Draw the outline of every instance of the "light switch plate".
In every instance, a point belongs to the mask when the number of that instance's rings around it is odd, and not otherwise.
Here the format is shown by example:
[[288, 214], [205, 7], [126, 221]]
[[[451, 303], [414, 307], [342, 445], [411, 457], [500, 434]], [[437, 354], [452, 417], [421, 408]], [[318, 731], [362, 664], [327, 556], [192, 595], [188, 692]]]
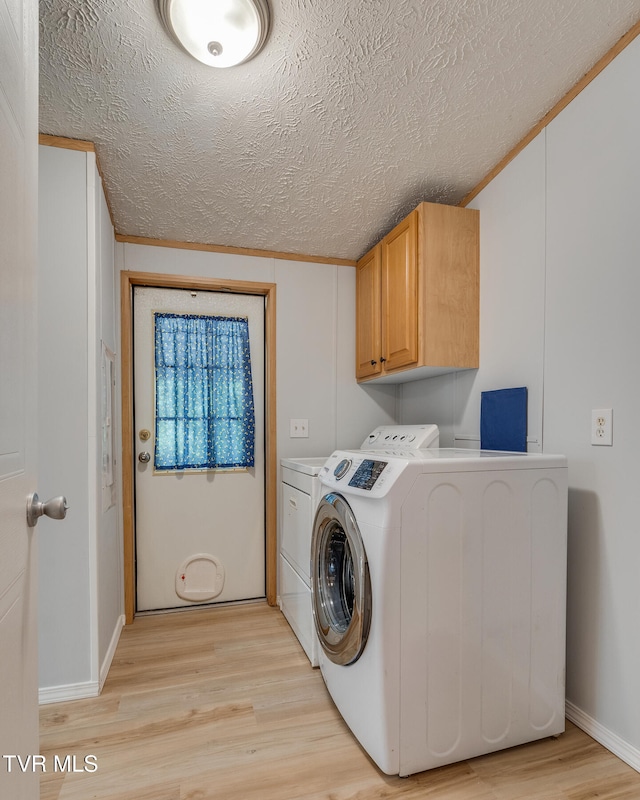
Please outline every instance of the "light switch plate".
[[290, 438], [308, 438], [309, 435], [308, 430], [308, 419], [290, 419]]

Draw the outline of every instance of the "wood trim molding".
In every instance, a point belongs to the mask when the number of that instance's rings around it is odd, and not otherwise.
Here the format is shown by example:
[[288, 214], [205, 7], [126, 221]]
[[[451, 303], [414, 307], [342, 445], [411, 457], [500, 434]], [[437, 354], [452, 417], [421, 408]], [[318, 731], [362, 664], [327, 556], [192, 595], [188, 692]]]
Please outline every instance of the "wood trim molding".
[[44, 134], [39, 134], [39, 144], [42, 145], [85, 152], [95, 152], [95, 146], [93, 142], [82, 140]]
[[135, 612], [135, 547], [134, 486], [135, 474], [133, 460], [134, 456], [133, 433], [133, 351], [132, 318], [132, 284], [127, 273], [123, 272], [121, 276], [121, 354], [120, 358], [121, 370], [121, 424], [122, 436], [121, 459], [123, 522], [123, 557], [125, 624], [132, 624]]
[[134, 286], [198, 289], [209, 291], [230, 291], [265, 296], [265, 345], [266, 349], [265, 378], [265, 496], [266, 555], [266, 593], [268, 605], [275, 606], [277, 602], [277, 495], [276, 362], [276, 284], [261, 283], [123, 271], [121, 275], [121, 389], [122, 405], [122, 481], [125, 615], [127, 624], [133, 622], [135, 611], [135, 571], [134, 462], [133, 409], [133, 356], [132, 291]]
[[572, 88], [531, 130], [458, 204], [464, 208], [554, 119], [640, 34], [640, 19]]
[[119, 234], [115, 234], [118, 242], [151, 246], [230, 254], [314, 263], [318, 263], [341, 266], [349, 266], [356, 267], [356, 260], [282, 252], [204, 243], [184, 242], [173, 240], [166, 240]]

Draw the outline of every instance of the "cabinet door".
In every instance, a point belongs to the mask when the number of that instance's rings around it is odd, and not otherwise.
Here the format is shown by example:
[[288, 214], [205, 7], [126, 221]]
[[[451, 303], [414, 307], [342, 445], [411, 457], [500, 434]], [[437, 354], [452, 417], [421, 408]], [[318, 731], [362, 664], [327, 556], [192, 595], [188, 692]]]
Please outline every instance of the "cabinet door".
[[382, 351], [381, 324], [381, 246], [377, 245], [357, 263], [356, 284], [356, 378], [360, 379], [380, 374], [381, 370], [381, 364], [380, 359]]
[[382, 333], [384, 365], [385, 372], [416, 364], [418, 357], [418, 341], [417, 318], [418, 307], [417, 246], [418, 218], [415, 210], [391, 231], [382, 241]]

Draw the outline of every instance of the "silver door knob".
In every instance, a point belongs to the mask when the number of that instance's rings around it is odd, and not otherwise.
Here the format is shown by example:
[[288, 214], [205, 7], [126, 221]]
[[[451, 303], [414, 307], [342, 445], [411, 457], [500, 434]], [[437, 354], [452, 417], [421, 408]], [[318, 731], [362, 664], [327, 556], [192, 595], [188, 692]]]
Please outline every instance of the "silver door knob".
[[150, 461], [151, 457], [149, 452], [144, 451], [139, 454], [138, 457], [139, 462], [143, 463], [147, 463]]
[[44, 502], [40, 501], [37, 493], [32, 493], [27, 499], [27, 520], [29, 527], [34, 527], [41, 516], [45, 515], [53, 519], [65, 519], [68, 506], [65, 496], [59, 496]]

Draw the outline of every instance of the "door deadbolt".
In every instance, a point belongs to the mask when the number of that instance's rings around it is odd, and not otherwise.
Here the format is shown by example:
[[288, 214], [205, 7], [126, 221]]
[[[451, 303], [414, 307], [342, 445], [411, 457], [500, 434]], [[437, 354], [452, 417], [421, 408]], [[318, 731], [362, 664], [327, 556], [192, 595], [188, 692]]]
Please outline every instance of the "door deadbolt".
[[139, 437], [141, 441], [145, 441], [149, 440], [151, 436], [151, 432], [147, 429], [141, 429], [139, 432]]
[[29, 527], [34, 527], [41, 516], [47, 516], [53, 519], [65, 519], [68, 506], [65, 496], [59, 496], [49, 500], [44, 503], [40, 501], [37, 493], [31, 493], [27, 499], [27, 520]]

